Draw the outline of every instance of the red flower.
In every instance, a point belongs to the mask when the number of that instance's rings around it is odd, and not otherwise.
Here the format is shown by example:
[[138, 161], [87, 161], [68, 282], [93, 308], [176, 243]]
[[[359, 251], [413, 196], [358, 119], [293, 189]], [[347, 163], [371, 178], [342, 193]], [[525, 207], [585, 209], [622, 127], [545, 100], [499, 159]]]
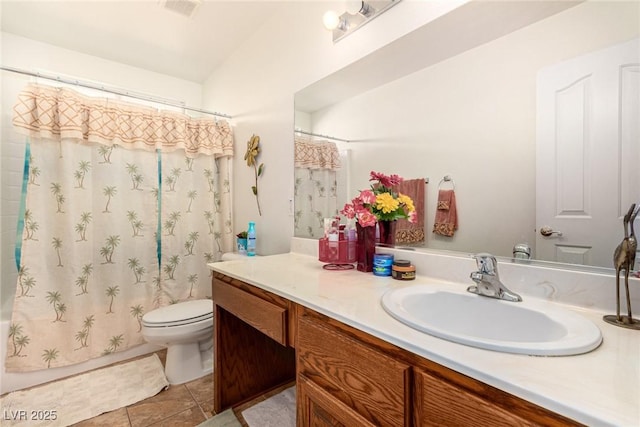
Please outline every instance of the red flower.
[[376, 200], [376, 195], [370, 190], [364, 190], [360, 192], [359, 198], [363, 204], [367, 204], [370, 205], [375, 204]]
[[376, 216], [368, 210], [364, 210], [358, 213], [358, 222], [362, 227], [366, 227], [373, 226], [376, 224], [377, 220]]
[[372, 171], [370, 173], [370, 181], [378, 181], [382, 186], [387, 187], [392, 187], [402, 182], [403, 182], [403, 178], [395, 174], [388, 176], [384, 174]]
[[339, 212], [344, 215], [345, 215], [346, 218], [351, 219], [355, 218], [356, 214], [356, 210], [352, 204], [345, 204], [344, 208]]

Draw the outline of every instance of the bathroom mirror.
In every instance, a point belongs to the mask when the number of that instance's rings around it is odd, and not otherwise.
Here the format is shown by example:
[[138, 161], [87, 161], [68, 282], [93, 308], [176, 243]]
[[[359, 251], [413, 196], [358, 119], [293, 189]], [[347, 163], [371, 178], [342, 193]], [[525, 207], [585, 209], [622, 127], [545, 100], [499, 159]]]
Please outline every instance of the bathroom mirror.
[[[640, 68], [635, 57], [610, 85], [616, 97], [625, 94], [613, 131], [586, 136], [585, 129], [611, 109], [599, 106], [592, 90], [593, 81], [578, 78], [563, 87], [555, 87], [551, 95], [572, 105], [569, 111], [582, 110], [581, 117], [570, 116], [561, 130], [566, 141], [556, 158], [548, 157], [540, 144], [540, 135], [548, 132], [549, 125], [541, 124], [541, 99], [548, 99], [548, 74], [556, 75], [586, 58], [597, 65], [609, 61], [602, 53], [626, 44], [635, 52], [640, 28], [638, 2], [515, 2], [471, 2], [295, 94], [296, 129], [346, 140], [335, 142], [348, 160], [338, 184], [338, 210], [360, 190], [368, 187], [369, 171], [426, 179], [425, 249], [468, 253], [487, 252], [503, 257], [512, 257], [515, 244], [524, 243], [531, 246], [534, 260], [611, 269], [613, 251], [624, 235], [622, 218], [631, 203], [640, 201], [640, 177], [637, 166], [640, 162], [640, 109]], [[455, 184], [460, 226], [452, 238], [432, 234], [438, 188], [451, 188]], [[588, 223], [595, 209], [608, 207], [609, 223], [605, 226]], [[542, 199], [553, 205], [551, 221], [561, 219], [558, 223], [540, 223]], [[587, 227], [589, 241], [573, 240], [573, 226]], [[602, 152], [587, 154], [593, 140], [606, 142]], [[545, 224], [563, 235], [540, 236], [539, 229]], [[305, 230], [295, 228], [296, 237], [310, 237]], [[550, 254], [542, 256], [542, 245], [548, 245]], [[440, 183], [445, 175], [454, 181]]]

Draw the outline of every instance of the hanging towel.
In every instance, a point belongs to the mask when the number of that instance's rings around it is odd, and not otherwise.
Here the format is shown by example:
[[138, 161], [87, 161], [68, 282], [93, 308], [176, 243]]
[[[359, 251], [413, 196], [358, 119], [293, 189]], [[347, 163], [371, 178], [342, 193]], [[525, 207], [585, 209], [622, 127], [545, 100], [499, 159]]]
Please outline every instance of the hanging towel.
[[423, 242], [425, 241], [425, 189], [426, 187], [424, 178], [417, 179], [405, 180], [394, 187], [397, 192], [404, 194], [410, 197], [413, 201], [417, 216], [417, 223], [413, 224], [406, 219], [401, 219], [397, 221], [396, 228], [396, 233], [395, 240], [396, 244], [409, 244]]
[[445, 236], [452, 237], [455, 231], [458, 227], [457, 208], [456, 204], [455, 191], [453, 190], [439, 190], [438, 196], [437, 207], [433, 229], [433, 233], [439, 234]]

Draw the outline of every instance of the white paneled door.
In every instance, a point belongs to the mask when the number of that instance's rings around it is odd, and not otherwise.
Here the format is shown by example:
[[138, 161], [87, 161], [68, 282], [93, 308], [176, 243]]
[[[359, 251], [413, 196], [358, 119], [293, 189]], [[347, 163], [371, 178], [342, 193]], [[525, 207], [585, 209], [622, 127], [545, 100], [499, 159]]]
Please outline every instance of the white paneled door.
[[630, 41], [572, 59], [543, 69], [538, 73], [537, 90], [536, 206], [536, 259], [608, 267], [613, 267], [613, 252], [624, 236], [622, 218], [633, 202], [640, 202], [640, 46], [638, 38]]

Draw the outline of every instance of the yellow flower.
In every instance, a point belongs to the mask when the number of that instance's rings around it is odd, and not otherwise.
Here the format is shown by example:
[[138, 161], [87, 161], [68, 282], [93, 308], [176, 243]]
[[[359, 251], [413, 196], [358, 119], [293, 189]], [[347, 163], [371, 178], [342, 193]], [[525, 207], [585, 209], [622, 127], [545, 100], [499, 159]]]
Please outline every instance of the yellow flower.
[[386, 193], [381, 193], [376, 196], [376, 208], [386, 214], [394, 211], [398, 209], [399, 205], [398, 199], [393, 198], [392, 194]]
[[245, 154], [244, 158], [247, 162], [247, 166], [253, 166], [260, 151], [259, 145], [260, 137], [254, 134], [247, 143], [247, 150]]
[[408, 196], [401, 193], [400, 193], [398, 197], [398, 199], [399, 203], [404, 204], [407, 208], [407, 210], [409, 213], [415, 210], [415, 208], [412, 199]]

